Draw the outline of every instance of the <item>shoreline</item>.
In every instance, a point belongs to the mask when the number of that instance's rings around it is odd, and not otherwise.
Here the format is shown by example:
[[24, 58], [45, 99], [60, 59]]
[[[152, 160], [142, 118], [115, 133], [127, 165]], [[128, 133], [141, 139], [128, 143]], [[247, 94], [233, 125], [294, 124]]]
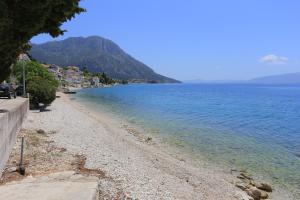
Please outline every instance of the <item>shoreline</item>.
[[[174, 157], [170, 151], [152, 141], [147, 141], [147, 136], [142, 133], [135, 134], [135, 130], [125, 122], [114, 119], [104, 113], [95, 112], [76, 101], [71, 100], [70, 96], [60, 93], [60, 97], [49, 108], [51, 111], [43, 113], [31, 113], [27, 122], [24, 128], [33, 129], [41, 128], [47, 131], [54, 131], [52, 138], [57, 144], [68, 149], [68, 151], [76, 153], [84, 154], [87, 158], [86, 166], [89, 168], [100, 169], [104, 171], [115, 181], [116, 187], [120, 187], [135, 198], [144, 199], [241, 199], [247, 194], [233, 185], [237, 179], [229, 172], [227, 173], [222, 169], [200, 166], [195, 166], [187, 159], [178, 157]], [[104, 181], [103, 185], [108, 184]]]
[[257, 183], [267, 183], [271, 184], [274, 190], [273, 192], [269, 194], [269, 198], [281, 200], [282, 199], [290, 200], [299, 199], [295, 196], [299, 193], [293, 191], [288, 185], [277, 182], [269, 176], [246, 166], [239, 166], [218, 160], [214, 160], [207, 157], [201, 151], [195, 150], [184, 141], [170, 135], [166, 137], [159, 134], [154, 130], [153, 132], [142, 124], [138, 124], [128, 119], [124, 115], [108, 110], [103, 107], [95, 106], [98, 108], [93, 110], [94, 104], [90, 104], [86, 99], [82, 98], [69, 96], [71, 101], [72, 102], [80, 107], [82, 107], [95, 115], [106, 115], [110, 120], [114, 120], [118, 122], [122, 122], [130, 131], [136, 132], [135, 136], [140, 138], [143, 143], [150, 136], [151, 140], [150, 145], [171, 156], [175, 159], [202, 170], [214, 171], [221, 174], [221, 176], [226, 176], [230, 183], [238, 187], [240, 180], [240, 173], [245, 172]]
[[[82, 112], [83, 112], [97, 119], [98, 118], [105, 119], [107, 123], [111, 124], [112, 121], [116, 124], [121, 124], [120, 128], [133, 135], [135, 139], [140, 140], [138, 141], [156, 148], [168, 155], [179, 161], [182, 161], [189, 165], [200, 168], [218, 171], [227, 175], [231, 176], [232, 166], [226, 165], [226, 167], [222, 165], [210, 162], [201, 155], [196, 156], [191, 152], [192, 150], [185, 148], [186, 144], [182, 141], [175, 138], [170, 139], [164, 138], [160, 136], [156, 133], [151, 133], [151, 131], [147, 130], [132, 122], [124, 118], [113, 113], [108, 112], [101, 109], [93, 110], [89, 105], [85, 105], [83, 102], [79, 101], [76, 96], [74, 100], [72, 96], [66, 95], [67, 101]], [[171, 140], [174, 143], [169, 144]], [[103, 121], [98, 121], [103, 124]], [[234, 178], [229, 181], [233, 181]]]

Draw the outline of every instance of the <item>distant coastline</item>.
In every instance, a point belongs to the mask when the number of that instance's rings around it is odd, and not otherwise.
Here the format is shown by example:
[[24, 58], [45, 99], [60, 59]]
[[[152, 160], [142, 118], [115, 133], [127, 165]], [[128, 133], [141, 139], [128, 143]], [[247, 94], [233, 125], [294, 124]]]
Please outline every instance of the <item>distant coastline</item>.
[[247, 80], [209, 80], [199, 79], [182, 81], [185, 83], [194, 83], [213, 84], [251, 84], [256, 85], [254, 84], [261, 85], [276, 85], [299, 86], [300, 84], [300, 72], [296, 72], [298, 73], [291, 73], [283, 74], [268, 76], [260, 77]]

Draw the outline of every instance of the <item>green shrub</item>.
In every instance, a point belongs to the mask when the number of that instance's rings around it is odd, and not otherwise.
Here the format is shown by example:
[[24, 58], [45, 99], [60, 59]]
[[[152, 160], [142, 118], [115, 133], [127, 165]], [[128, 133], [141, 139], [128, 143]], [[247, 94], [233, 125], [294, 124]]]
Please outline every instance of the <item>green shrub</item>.
[[48, 80], [38, 76], [34, 76], [36, 77], [31, 77], [31, 78], [27, 86], [27, 92], [31, 93], [30, 94], [30, 103], [32, 108], [39, 108], [39, 103], [40, 103], [44, 104], [44, 108], [45, 107], [49, 105], [55, 100], [56, 94], [56, 87]]
[[23, 82], [23, 64], [25, 68], [26, 85], [29, 84], [30, 81], [32, 77], [38, 76], [43, 78], [49, 81], [53, 86], [58, 87], [58, 82], [55, 78], [53, 74], [49, 72], [46, 68], [39, 63], [34, 61], [25, 61], [21, 62], [17, 62], [13, 67], [13, 75], [16, 76], [17, 79], [20, 84], [24, 83]]
[[40, 103], [44, 104], [44, 106], [48, 106], [49, 105], [55, 100], [56, 94], [56, 90], [58, 86], [58, 82], [55, 78], [53, 74], [49, 72], [46, 68], [37, 62], [33, 61], [29, 61], [25, 62], [19, 62], [14, 65], [13, 70], [13, 74], [16, 78], [20, 85], [23, 81], [23, 75], [22, 77], [23, 70], [23, 66], [25, 67], [26, 87], [26, 91], [31, 94], [30, 95], [30, 100], [31, 108], [38, 108]]

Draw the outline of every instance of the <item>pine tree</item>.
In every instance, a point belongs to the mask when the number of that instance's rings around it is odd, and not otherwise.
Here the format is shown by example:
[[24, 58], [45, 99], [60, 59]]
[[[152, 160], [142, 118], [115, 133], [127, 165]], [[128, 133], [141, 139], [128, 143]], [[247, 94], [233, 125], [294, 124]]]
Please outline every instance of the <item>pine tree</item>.
[[61, 25], [65, 22], [72, 19], [75, 15], [85, 11], [79, 5], [80, 0], [1, 0], [0, 3], [0, 72], [0, 83], [10, 75], [10, 67], [16, 60], [18, 55], [22, 52], [24, 52], [30, 48], [28, 43], [32, 37], [42, 33], [47, 33], [54, 37], [61, 35], [66, 31], [60, 29]]

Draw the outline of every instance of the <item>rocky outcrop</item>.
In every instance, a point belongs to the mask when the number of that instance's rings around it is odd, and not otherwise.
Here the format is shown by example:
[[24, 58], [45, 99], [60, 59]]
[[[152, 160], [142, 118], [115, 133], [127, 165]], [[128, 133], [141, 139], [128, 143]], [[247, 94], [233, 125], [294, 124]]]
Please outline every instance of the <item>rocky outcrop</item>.
[[255, 187], [250, 187], [250, 188], [245, 190], [247, 194], [253, 198], [255, 200], [267, 199], [269, 195], [264, 191], [262, 191]]
[[272, 192], [272, 188], [269, 184], [265, 183], [261, 183], [254, 185], [259, 189], [263, 190], [267, 192]]
[[254, 179], [246, 172], [244, 171], [238, 174], [237, 177], [240, 180], [235, 183], [235, 186], [244, 191], [254, 200], [259, 200], [266, 199], [270, 196], [269, 193], [273, 191], [273, 190], [270, 184], [266, 183], [255, 183]]

